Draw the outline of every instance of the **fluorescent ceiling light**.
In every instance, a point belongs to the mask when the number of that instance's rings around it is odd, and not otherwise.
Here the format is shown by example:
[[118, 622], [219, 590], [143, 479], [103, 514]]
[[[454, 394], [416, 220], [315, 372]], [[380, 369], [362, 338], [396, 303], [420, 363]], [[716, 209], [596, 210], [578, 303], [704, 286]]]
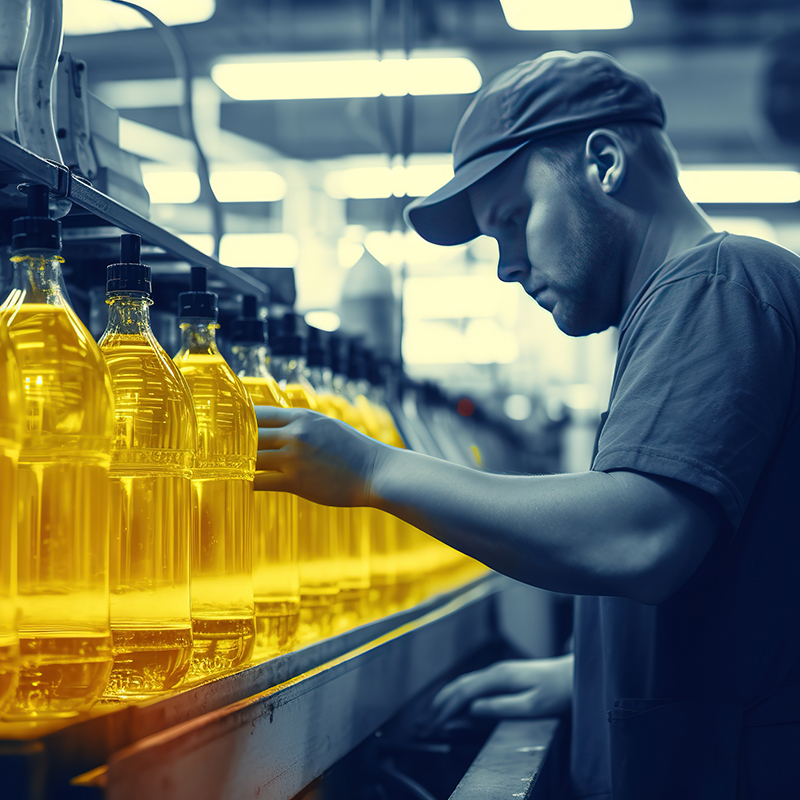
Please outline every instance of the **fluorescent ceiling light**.
[[457, 275], [453, 276], [409, 276], [404, 283], [403, 310], [405, 319], [458, 319], [496, 316], [510, 299], [509, 287], [491, 275]]
[[375, 258], [386, 266], [399, 265], [405, 263], [416, 265], [442, 263], [463, 257], [467, 245], [445, 246], [436, 245], [426, 241], [415, 232], [410, 230], [403, 232], [371, 231], [364, 236], [364, 246]]
[[183, 100], [183, 84], [178, 78], [154, 78], [152, 79], [139, 79], [104, 81], [99, 82], [93, 89], [99, 98], [117, 110], [122, 109], [153, 108], [178, 106]]
[[284, 54], [266, 58], [220, 62], [212, 67], [211, 76], [215, 83], [232, 98], [242, 100], [308, 99], [392, 96], [472, 93], [480, 88], [482, 81], [480, 73], [473, 62], [463, 56], [412, 57], [408, 59], [402, 57], [376, 58], [374, 53], [355, 52], [343, 54], [319, 54], [313, 57]]
[[416, 165], [387, 167], [358, 167], [331, 171], [324, 177], [324, 190], [332, 197], [340, 199], [348, 198], [359, 199], [377, 199], [408, 196], [413, 197], [426, 196], [437, 190], [453, 177], [452, 164], [420, 164]]
[[212, 168], [210, 180], [213, 191], [220, 202], [275, 202], [284, 198], [287, 190], [287, 184], [282, 175], [272, 171], [265, 170], [257, 165], [247, 166], [238, 164], [236, 167]]
[[299, 253], [298, 240], [293, 235], [284, 233], [231, 233], [223, 235], [220, 244], [220, 261], [224, 264], [235, 267], [291, 267], [296, 265]]
[[[65, 35], [86, 35], [151, 27], [144, 17], [133, 9], [103, 0], [64, 0], [63, 9], [64, 31]], [[215, 12], [216, 0], [136, 0], [136, 4], [150, 11], [169, 26], [204, 22], [211, 18]]]
[[689, 199], [698, 203], [794, 203], [800, 201], [800, 172], [788, 169], [742, 166], [730, 167], [687, 168], [681, 171], [680, 178], [681, 185]]
[[156, 165], [142, 164], [143, 180], [152, 204], [188, 204], [196, 202], [200, 195], [200, 182], [197, 173], [192, 170], [180, 170], [173, 168], [163, 169]]
[[307, 312], [304, 316], [305, 322], [309, 325], [325, 331], [335, 331], [340, 327], [341, 321], [339, 315], [332, 311], [328, 310], [315, 310]]
[[500, 0], [508, 26], [517, 30], [602, 30], [627, 28], [633, 21], [633, 12], [630, 0]]

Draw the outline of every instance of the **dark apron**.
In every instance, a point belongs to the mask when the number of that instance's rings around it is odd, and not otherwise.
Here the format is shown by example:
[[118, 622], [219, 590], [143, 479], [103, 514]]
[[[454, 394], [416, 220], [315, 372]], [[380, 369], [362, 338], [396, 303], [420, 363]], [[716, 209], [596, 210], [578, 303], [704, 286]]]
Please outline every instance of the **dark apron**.
[[800, 685], [795, 685], [760, 700], [746, 707], [721, 701], [687, 701], [619, 699], [609, 713], [611, 752], [612, 800], [777, 800], [800, 797]]

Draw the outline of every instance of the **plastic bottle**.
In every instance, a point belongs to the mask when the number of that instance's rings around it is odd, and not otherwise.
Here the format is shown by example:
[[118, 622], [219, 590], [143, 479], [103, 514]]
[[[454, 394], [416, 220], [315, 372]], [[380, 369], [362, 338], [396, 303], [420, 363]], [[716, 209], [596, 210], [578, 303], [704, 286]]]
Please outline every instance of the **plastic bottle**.
[[[368, 607], [370, 584], [370, 534], [368, 509], [342, 507], [338, 510], [340, 551], [340, 592], [337, 617], [340, 631], [362, 622], [369, 616]], [[331, 335], [330, 340], [333, 378], [329, 390], [320, 394], [320, 405], [323, 412], [353, 426], [363, 434], [370, 434], [361, 416], [346, 395], [348, 353], [345, 340], [341, 336]]]
[[[255, 491], [254, 505], [253, 548], [253, 580], [256, 627], [255, 655], [267, 657], [290, 651], [296, 645], [300, 611], [300, 579], [298, 561], [297, 496], [280, 492]], [[268, 350], [266, 342], [266, 322], [257, 317], [257, 297], [247, 294], [243, 300], [242, 316], [234, 321], [231, 335], [234, 368], [247, 390], [254, 405], [289, 407], [289, 401], [268, 369]]]
[[23, 421], [24, 413], [20, 375], [15, 354], [8, 335], [5, 321], [0, 320], [0, 599], [0, 716], [11, 700], [17, 687], [19, 664], [19, 651], [17, 597], [17, 477], [18, 459], [23, 437]]
[[[338, 521], [340, 510], [313, 503], [298, 497], [298, 551], [300, 574], [300, 641], [306, 643], [330, 636], [334, 629], [333, 624], [340, 584], [339, 539], [340, 534]], [[316, 392], [308, 379], [306, 363], [306, 342], [302, 334], [305, 324], [298, 315], [289, 314], [273, 321], [270, 330], [273, 372], [292, 406], [319, 410]]]
[[121, 263], [107, 267], [108, 324], [99, 344], [111, 375], [115, 399], [116, 428], [112, 449], [109, 516], [111, 601], [110, 610], [114, 663], [106, 695], [128, 698], [143, 697], [176, 687], [187, 673], [192, 648], [190, 590], [191, 478], [197, 439], [197, 426], [190, 391], [181, 373], [157, 342], [150, 326], [149, 311], [151, 291], [150, 268], [140, 262], [140, 237], [126, 234], [121, 238]]
[[193, 646], [190, 680], [234, 669], [248, 661], [253, 651], [255, 634], [252, 570], [253, 481], [257, 446], [257, 426], [253, 406], [246, 389], [219, 352], [215, 336], [217, 328], [217, 294], [206, 291], [206, 269], [192, 266], [191, 291], [179, 295], [179, 311], [182, 345], [174, 360], [186, 379], [192, 394], [198, 425], [198, 444], [192, 478], [193, 522], [192, 557], [192, 620]]
[[28, 188], [29, 215], [13, 222], [12, 259], [14, 266], [14, 287], [0, 310], [14, 344], [22, 377], [25, 408], [25, 430], [18, 471], [19, 512], [18, 527], [18, 593], [21, 612], [20, 633], [21, 662], [19, 688], [8, 714], [13, 717], [66, 717], [89, 708], [103, 692], [111, 669], [108, 567], [108, 474], [114, 423], [114, 409], [110, 375], [98, 347], [69, 304], [61, 275], [60, 222], [48, 219], [48, 190], [43, 185]]
[[[354, 509], [355, 514], [360, 511], [362, 519], [366, 518], [370, 534], [370, 584], [369, 605], [374, 615], [389, 614], [397, 610], [396, 588], [398, 571], [397, 562], [397, 536], [398, 520], [390, 514], [375, 508]], [[377, 409], [367, 396], [370, 390], [370, 367], [373, 356], [355, 339], [351, 339], [348, 345], [348, 378], [345, 388], [346, 395], [360, 416], [368, 435], [377, 440], [385, 443], [388, 438]]]

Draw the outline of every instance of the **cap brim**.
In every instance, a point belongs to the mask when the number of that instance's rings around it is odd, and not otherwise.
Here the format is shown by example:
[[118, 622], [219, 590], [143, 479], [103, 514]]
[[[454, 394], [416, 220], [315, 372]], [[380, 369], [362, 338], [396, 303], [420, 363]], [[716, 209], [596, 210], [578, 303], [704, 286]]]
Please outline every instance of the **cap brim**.
[[432, 243], [442, 245], [455, 245], [465, 243], [479, 236], [481, 232], [475, 219], [467, 192], [468, 188], [487, 175], [528, 144], [527, 141], [513, 148], [489, 153], [473, 160], [459, 168], [452, 179], [442, 187], [427, 197], [418, 199], [406, 206], [404, 213], [406, 221], [421, 237]]

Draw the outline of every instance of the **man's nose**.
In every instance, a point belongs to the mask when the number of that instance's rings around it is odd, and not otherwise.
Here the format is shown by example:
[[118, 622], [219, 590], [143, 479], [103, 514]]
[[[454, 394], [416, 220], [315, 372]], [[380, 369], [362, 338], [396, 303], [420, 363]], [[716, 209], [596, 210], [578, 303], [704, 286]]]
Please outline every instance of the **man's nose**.
[[508, 259], [508, 260], [501, 258], [498, 264], [497, 274], [500, 280], [504, 282], [520, 282], [526, 278], [530, 272], [530, 264], [526, 259], [520, 258]]

